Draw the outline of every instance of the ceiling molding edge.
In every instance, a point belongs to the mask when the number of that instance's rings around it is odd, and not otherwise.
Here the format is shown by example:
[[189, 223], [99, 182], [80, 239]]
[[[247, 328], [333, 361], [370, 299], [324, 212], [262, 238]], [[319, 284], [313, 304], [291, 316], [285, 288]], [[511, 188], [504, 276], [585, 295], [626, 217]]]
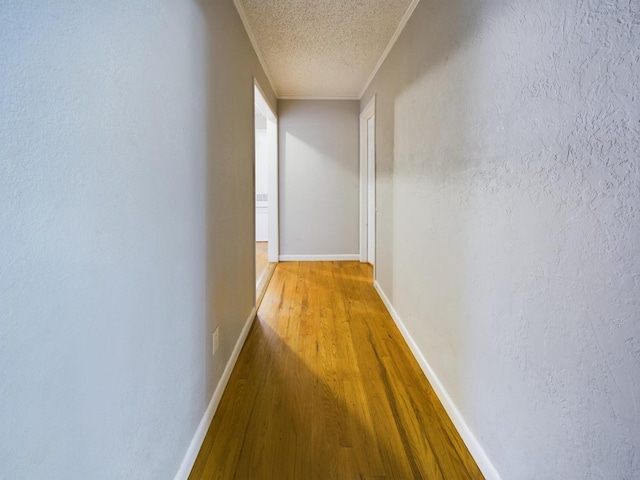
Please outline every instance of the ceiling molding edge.
[[270, 86], [273, 91], [276, 98], [279, 98], [276, 91], [274, 83], [268, 69], [265, 61], [259, 48], [249, 24], [246, 14], [239, 0], [232, 0], [235, 6], [246, 32], [249, 38], [251, 44], [268, 81]]
[[[265, 116], [271, 120], [277, 121], [277, 106], [272, 105], [259, 82], [255, 76], [253, 77], [254, 85], [254, 89], [257, 89], [259, 94], [260, 99], [255, 97], [255, 90], [254, 93], [254, 105], [258, 107], [259, 110], [267, 109], [267, 112], [260, 112]], [[261, 104], [264, 102], [264, 105]], [[277, 97], [276, 102], [277, 104]]]
[[278, 100], [360, 100], [361, 96], [315, 96], [293, 95], [277, 95]]
[[418, 4], [420, 0], [412, 0], [401, 20], [397, 28], [369, 77], [361, 91], [359, 97], [361, 100], [370, 84], [380, 68], [401, 34], [403, 30]]

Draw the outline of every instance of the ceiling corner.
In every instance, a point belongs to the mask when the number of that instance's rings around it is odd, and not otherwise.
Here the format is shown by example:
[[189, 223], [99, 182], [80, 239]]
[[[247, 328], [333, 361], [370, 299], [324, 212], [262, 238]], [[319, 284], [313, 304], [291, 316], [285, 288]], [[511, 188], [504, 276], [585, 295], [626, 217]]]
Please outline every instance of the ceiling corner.
[[256, 40], [249, 23], [243, 7], [239, 0], [233, 0], [233, 2], [253, 48], [272, 90], [277, 98], [279, 98], [276, 89], [275, 84], [270, 73], [261, 51]]
[[359, 97], [361, 100], [367, 89], [380, 68], [384, 62], [384, 61], [395, 44], [414, 11], [420, 0], [412, 0], [408, 7], [391, 39], [390, 40], [371, 73], [360, 92]]

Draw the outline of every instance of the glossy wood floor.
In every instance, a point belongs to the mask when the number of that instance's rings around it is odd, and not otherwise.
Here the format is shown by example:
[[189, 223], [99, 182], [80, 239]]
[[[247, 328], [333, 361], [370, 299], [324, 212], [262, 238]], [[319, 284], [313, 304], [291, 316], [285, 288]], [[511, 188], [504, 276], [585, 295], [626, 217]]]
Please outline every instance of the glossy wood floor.
[[276, 479], [280, 480], [337, 479], [431, 479], [454, 480], [483, 478], [374, 289], [371, 282], [372, 267], [355, 262], [278, 263], [253, 325], [191, 473], [190, 479]]
[[268, 260], [268, 242], [256, 242], [256, 305], [260, 305], [261, 300], [266, 291], [267, 285], [276, 267], [276, 263], [270, 263]]
[[256, 242], [256, 278], [257, 282], [260, 280], [261, 276], [266, 270], [269, 264], [268, 259], [268, 242]]

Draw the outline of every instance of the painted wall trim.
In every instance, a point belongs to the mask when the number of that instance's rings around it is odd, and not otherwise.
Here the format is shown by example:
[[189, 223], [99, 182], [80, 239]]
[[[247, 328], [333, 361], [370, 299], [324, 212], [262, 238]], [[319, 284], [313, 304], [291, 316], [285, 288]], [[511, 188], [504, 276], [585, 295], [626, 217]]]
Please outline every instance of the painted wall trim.
[[254, 76], [254, 105], [264, 114], [267, 119], [267, 126], [266, 130], [267, 140], [268, 188], [269, 192], [268, 211], [268, 261], [274, 263], [278, 261], [279, 253], [279, 179], [278, 124], [277, 110], [269, 101], [257, 79]]
[[267, 118], [268, 183], [269, 194], [268, 209], [268, 261], [274, 263], [278, 261], [280, 249], [280, 213], [279, 190], [279, 141], [278, 122], [277, 118]]
[[220, 379], [214, 391], [210, 401], [198, 426], [177, 473], [173, 480], [187, 480], [200, 450], [212, 420], [220, 402], [223, 393], [228, 383], [230, 376], [245, 342], [252, 324], [256, 317], [256, 308], [254, 307], [248, 317], [238, 339]]
[[[375, 94], [369, 102], [361, 112], [359, 118], [359, 202], [359, 260], [362, 262], [368, 262], [368, 232], [367, 228], [368, 214], [368, 162], [367, 153], [368, 139], [367, 120], [375, 116], [376, 98]], [[375, 264], [374, 266], [374, 280], [375, 278]]]
[[362, 89], [358, 98], [362, 98], [367, 89], [389, 53], [396, 42], [418, 4], [420, 0], [412, 0], [401, 20], [397, 28], [369, 77]]
[[381, 66], [394, 45], [420, 0], [412, 0], [407, 9], [394, 33], [383, 52], [366, 82], [361, 90], [360, 94], [356, 96], [333, 97], [317, 96], [307, 96], [280, 94], [276, 91], [275, 86], [266, 64], [250, 26], [245, 12], [239, 0], [233, 0], [234, 4], [255, 52], [273, 91], [277, 99], [288, 100], [360, 100], [363, 96]]
[[253, 78], [254, 83], [254, 87], [257, 88], [260, 93], [261, 97], [254, 97], [254, 103], [258, 103], [261, 111], [267, 118], [271, 118], [272, 120], [277, 121], [277, 110], [276, 106], [272, 105], [267, 96], [264, 90], [255, 76]]
[[489, 458], [479, 442], [466, 423], [462, 415], [426, 359], [402, 321], [399, 315], [384, 292], [378, 281], [374, 281], [374, 286], [383, 302], [404, 338], [450, 418], [465, 444], [487, 480], [501, 480], [500, 476], [492, 464]]
[[337, 255], [280, 255], [280, 261], [359, 261], [359, 254], [339, 254]]
[[361, 96], [314, 96], [292, 95], [277, 95], [277, 98], [281, 100], [360, 100]]
[[233, 0], [234, 4], [242, 22], [251, 44], [252, 45], [260, 64], [268, 80], [273, 91], [277, 98], [278, 98], [274, 83], [267, 67], [266, 61], [264, 59], [259, 48], [258, 47], [258, 43], [255, 38], [251, 29], [245, 12], [242, 6], [238, 0]]

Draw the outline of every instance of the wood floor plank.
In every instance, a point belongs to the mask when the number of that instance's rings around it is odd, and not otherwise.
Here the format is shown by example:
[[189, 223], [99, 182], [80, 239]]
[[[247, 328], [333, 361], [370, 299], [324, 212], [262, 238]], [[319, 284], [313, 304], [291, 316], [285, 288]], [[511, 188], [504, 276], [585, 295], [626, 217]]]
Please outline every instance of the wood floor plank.
[[256, 242], [256, 279], [258, 280], [263, 273], [266, 269], [268, 265], [268, 242]]
[[370, 266], [354, 262], [288, 262], [278, 264], [253, 325], [191, 473], [190, 479], [291, 479], [406, 479], [455, 480], [483, 478], [372, 285]]

